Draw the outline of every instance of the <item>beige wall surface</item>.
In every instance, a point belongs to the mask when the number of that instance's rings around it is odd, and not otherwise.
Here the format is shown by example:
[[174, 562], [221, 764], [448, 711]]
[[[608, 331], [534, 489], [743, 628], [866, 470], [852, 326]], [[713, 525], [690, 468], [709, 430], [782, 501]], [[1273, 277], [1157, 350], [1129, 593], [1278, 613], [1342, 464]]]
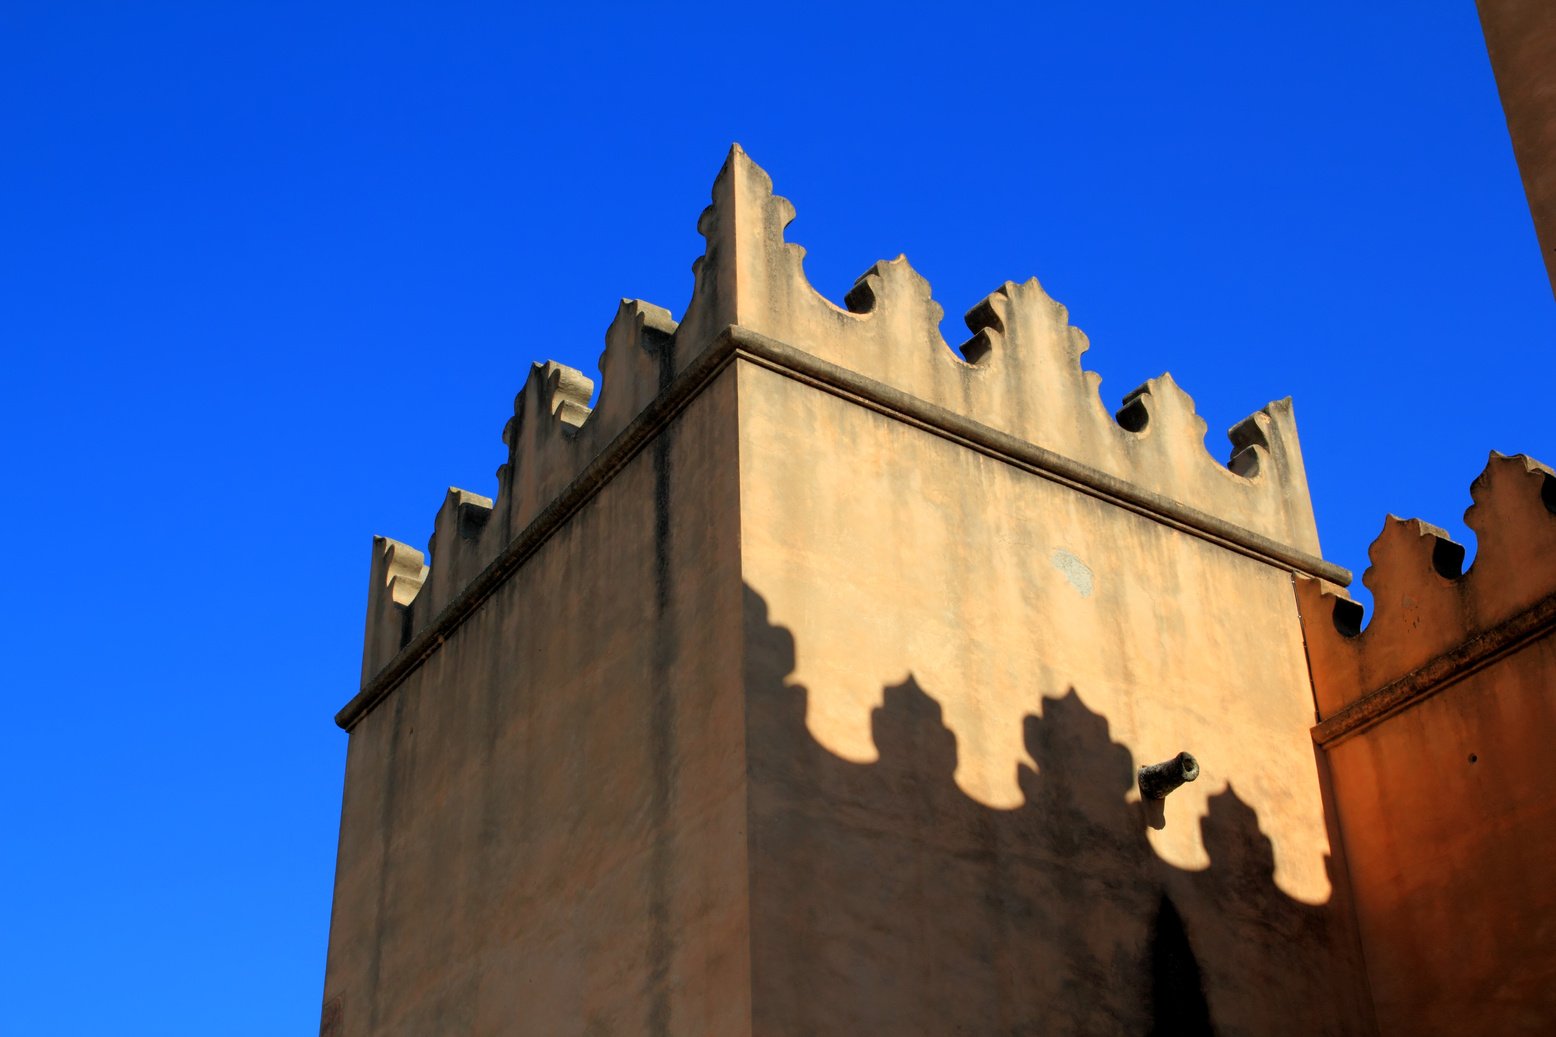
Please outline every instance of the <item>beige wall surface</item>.
[[[1353, 1033], [1368, 1028], [1359, 967], [1330, 871], [1329, 845], [1313, 746], [1311, 693], [1288, 573], [753, 364], [740, 364], [740, 464], [750, 768], [753, 1008], [757, 1034], [1146, 1032], [1189, 1032], [1209, 1017], [1220, 1033]], [[1202, 778], [1170, 795], [1155, 828], [1134, 787], [1134, 769], [1183, 750], [1200, 758]]]
[[738, 532], [734, 376], [727, 371], [621, 470], [395, 690], [356, 724], [351, 735], [325, 997], [327, 1014], [339, 1035], [526, 1034], [744, 1033], [748, 1028], [744, 763], [739, 640]]

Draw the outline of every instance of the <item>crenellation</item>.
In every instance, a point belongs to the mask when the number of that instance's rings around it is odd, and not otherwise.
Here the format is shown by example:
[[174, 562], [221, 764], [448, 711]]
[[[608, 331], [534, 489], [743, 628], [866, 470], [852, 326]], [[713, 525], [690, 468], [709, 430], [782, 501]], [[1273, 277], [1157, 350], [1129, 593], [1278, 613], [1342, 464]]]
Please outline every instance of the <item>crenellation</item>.
[[1364, 626], [1361, 622], [1361, 606], [1327, 583], [1298, 575], [1296, 585], [1320, 718], [1330, 716], [1532, 606], [1556, 590], [1556, 513], [1549, 502], [1556, 479], [1549, 468], [1526, 456], [1494, 453], [1471, 487], [1474, 503], [1464, 516], [1477, 538], [1477, 555], [1467, 571], [1463, 566], [1466, 551], [1441, 528], [1420, 520], [1389, 516], [1369, 549], [1370, 564], [1362, 580], [1374, 596], [1373, 616]]
[[411, 608], [429, 573], [423, 553], [403, 543], [376, 535], [373, 539], [361, 683], [365, 685], [397, 654], [410, 637]]
[[623, 299], [605, 335], [605, 348], [599, 360], [601, 376], [598, 406], [588, 407], [595, 383], [577, 370], [553, 361], [534, 365], [524, 389], [516, 396], [514, 415], [505, 428], [503, 438], [509, 449], [508, 461], [498, 470], [497, 521], [482, 550], [490, 560], [566, 487], [659, 393], [669, 380], [677, 325], [667, 310], [644, 301]]
[[605, 336], [605, 348], [599, 359], [601, 383], [598, 401], [588, 424], [587, 432], [596, 449], [602, 448], [616, 437], [666, 386], [673, 375], [672, 353], [677, 324], [667, 309], [640, 300], [622, 299]]
[[459, 488], [450, 487], [434, 521], [434, 531], [428, 546], [428, 577], [413, 606], [412, 629], [417, 632], [428, 624], [485, 565], [481, 541], [493, 513], [494, 503], [491, 499]]
[[1210, 455], [1204, 444], [1205, 425], [1191, 399], [1168, 374], [1152, 380], [1128, 396], [1116, 418], [1097, 395], [1101, 379], [1079, 362], [1090, 343], [1038, 281], [1008, 282], [970, 309], [965, 320], [972, 336], [954, 351], [939, 331], [943, 309], [905, 257], [875, 263], [856, 283], [839, 308], [813, 289], [803, 273], [804, 249], [784, 240], [784, 229], [796, 213], [791, 203], [773, 193], [770, 177], [736, 146], [715, 182], [712, 204], [699, 222], [708, 248], [697, 264], [693, 299], [676, 336], [676, 363], [683, 367], [731, 324], [765, 335], [883, 384], [1310, 554], [1318, 554], [1319, 546], [1289, 399], [1271, 404], [1231, 430], [1234, 462], [1223, 464]]
[[1292, 457], [1286, 449], [1289, 436], [1280, 428], [1281, 424], [1294, 426], [1291, 397], [1272, 402], [1235, 424], [1226, 434], [1233, 448], [1227, 464], [1228, 470], [1251, 480], [1264, 469], [1266, 460], [1273, 451], [1282, 454], [1276, 463], [1278, 469], [1287, 469], [1303, 464], [1299, 453]]
[[[400, 630], [411, 636], [425, 628], [659, 393], [668, 380], [676, 324], [667, 310], [642, 301], [623, 299], [605, 335], [605, 348], [600, 358], [601, 386], [597, 408], [589, 407], [596, 383], [577, 370], [554, 361], [533, 364], [502, 435], [509, 456], [497, 472], [497, 501], [466, 490], [450, 488], [436, 516], [426, 558], [414, 553], [426, 587], [416, 594], [402, 572], [394, 619], [384, 619], [373, 649], [365, 654], [364, 671], [372, 660], [374, 676], [404, 644]], [[403, 569], [412, 550], [400, 544], [397, 556]], [[370, 604], [369, 638], [374, 639], [376, 608]]]
[[499, 484], [495, 514], [498, 521], [489, 529], [498, 538], [487, 552], [493, 556], [566, 486], [578, 469], [574, 439], [590, 414], [588, 403], [593, 393], [593, 382], [577, 370], [554, 361], [533, 364], [522, 390], [515, 396], [514, 415], [505, 427], [503, 438], [508, 448], [508, 460], [498, 471]]
[[1477, 553], [1472, 569], [1487, 572], [1477, 589], [1477, 607], [1484, 620], [1507, 615], [1526, 607], [1556, 588], [1556, 475], [1550, 467], [1525, 455], [1506, 455], [1493, 451], [1484, 470], [1471, 485], [1472, 504], [1463, 517], [1477, 538]]
[[594, 389], [593, 381], [575, 369], [549, 360], [546, 364], [548, 405], [558, 422], [559, 430], [570, 436], [575, 435], [588, 419], [591, 412], [590, 402]]

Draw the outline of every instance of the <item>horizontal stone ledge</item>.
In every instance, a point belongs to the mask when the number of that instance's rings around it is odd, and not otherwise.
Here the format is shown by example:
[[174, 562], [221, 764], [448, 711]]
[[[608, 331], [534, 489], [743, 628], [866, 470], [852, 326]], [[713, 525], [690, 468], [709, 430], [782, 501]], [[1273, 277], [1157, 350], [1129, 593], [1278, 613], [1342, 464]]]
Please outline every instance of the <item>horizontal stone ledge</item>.
[[1349, 570], [1180, 502], [988, 426], [962, 415], [818, 358], [803, 350], [734, 325], [726, 331], [732, 335], [742, 357], [973, 449], [1004, 462], [1283, 569], [1321, 578], [1346, 587], [1353, 579]]
[[1418, 702], [1490, 665], [1556, 629], [1556, 592], [1526, 609], [1481, 632], [1473, 634], [1456, 647], [1348, 705], [1312, 728], [1313, 741], [1326, 749], [1398, 714]]

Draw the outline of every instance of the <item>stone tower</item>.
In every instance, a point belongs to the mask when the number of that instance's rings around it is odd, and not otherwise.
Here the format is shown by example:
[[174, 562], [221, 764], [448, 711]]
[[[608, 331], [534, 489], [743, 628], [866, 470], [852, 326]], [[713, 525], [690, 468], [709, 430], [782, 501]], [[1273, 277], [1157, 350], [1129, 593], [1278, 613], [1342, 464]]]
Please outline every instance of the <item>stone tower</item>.
[[[948, 348], [928, 285], [902, 258], [874, 265], [836, 307], [807, 284], [800, 248], [782, 237], [794, 209], [738, 146], [722, 168], [699, 226], [707, 242], [683, 321], [648, 303], [624, 302], [606, 336], [597, 406], [589, 379], [557, 364], [536, 365], [516, 401], [495, 500], [451, 489], [435, 521], [429, 553], [375, 539], [361, 691], [336, 718], [351, 733], [323, 1016], [327, 1034], [709, 1034], [1372, 1033], [1377, 1025], [1325, 755], [1314, 743], [1314, 691], [1294, 576], [1327, 618], [1349, 574], [1321, 559], [1290, 401], [1272, 402], [1232, 428], [1226, 463], [1208, 454], [1192, 400], [1166, 374], [1141, 386], [1111, 415], [1081, 361], [1088, 341], [1036, 281], [1005, 284], [968, 312], [969, 340]], [[1135, 772], [1186, 749], [1200, 760], [1202, 775], [1163, 800], [1141, 799]]]

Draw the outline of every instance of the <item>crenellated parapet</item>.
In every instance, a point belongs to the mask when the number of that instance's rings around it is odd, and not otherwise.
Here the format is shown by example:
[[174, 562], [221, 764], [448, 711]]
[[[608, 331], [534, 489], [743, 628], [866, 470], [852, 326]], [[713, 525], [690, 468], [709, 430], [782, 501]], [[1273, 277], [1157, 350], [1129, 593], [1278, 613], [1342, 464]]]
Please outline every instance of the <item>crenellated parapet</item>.
[[509, 452], [505, 464], [498, 470], [497, 525], [492, 554], [519, 532], [654, 399], [670, 376], [670, 347], [677, 324], [665, 309], [635, 300], [623, 300], [606, 334], [606, 346], [598, 364], [602, 376], [598, 407], [589, 407], [595, 384], [580, 372], [556, 362], [534, 363], [502, 436]]
[[365, 685], [398, 653], [410, 636], [410, 610], [429, 574], [422, 552], [387, 537], [374, 536], [372, 546], [367, 616], [364, 644], [362, 681]]
[[[576, 477], [654, 400], [671, 377], [671, 346], [676, 324], [665, 309], [640, 301], [623, 299], [608, 330], [599, 364], [603, 382], [596, 407], [589, 407], [595, 384], [579, 371], [556, 362], [534, 363], [514, 403], [514, 412], [502, 432], [507, 458], [497, 471], [498, 491], [495, 500], [452, 486], [436, 516], [427, 555], [430, 565], [422, 566], [423, 554], [387, 538], [375, 538], [375, 561], [370, 593], [367, 643], [364, 650], [363, 684], [367, 684], [416, 634], [429, 626]], [[399, 558], [403, 569], [412, 554], [421, 577], [414, 585], [401, 573], [390, 595], [379, 555]]]
[[1419, 685], [1443, 678], [1512, 643], [1544, 621], [1531, 613], [1556, 594], [1556, 477], [1550, 468], [1524, 455], [1508, 456], [1493, 452], [1482, 474], [1471, 484], [1473, 502], [1464, 519], [1476, 535], [1476, 556], [1468, 571], [1463, 568], [1465, 549], [1437, 527], [1422, 521], [1389, 516], [1369, 551], [1370, 565], [1362, 579], [1374, 597], [1374, 614], [1364, 626], [1362, 607], [1337, 587], [1322, 580], [1297, 576], [1296, 587], [1319, 715], [1325, 721], [1409, 677], [1422, 675]]
[[698, 224], [707, 241], [707, 252], [695, 265], [695, 291], [676, 339], [677, 362], [684, 367], [729, 324], [758, 333], [909, 395], [1309, 554], [1320, 551], [1290, 399], [1269, 404], [1232, 428], [1230, 461], [1218, 462], [1204, 447], [1206, 424], [1169, 374], [1151, 380], [1129, 394], [1117, 415], [1110, 414], [1099, 396], [1100, 376], [1081, 367], [1088, 338], [1068, 322], [1068, 312], [1034, 280], [1006, 283], [967, 312], [970, 337], [953, 351], [939, 332], [943, 310], [905, 257], [877, 263], [860, 278], [839, 308], [811, 287], [803, 271], [804, 248], [784, 240], [784, 230], [796, 213], [790, 201], [775, 195], [768, 175], [737, 147], [731, 153], [713, 187], [713, 201]]
[[389, 614], [400, 609], [399, 647], [436, 625], [475, 583], [612, 451], [627, 456], [643, 438], [646, 416], [657, 407], [667, 414], [733, 356], [751, 357], [812, 383], [847, 376], [847, 394], [883, 399], [916, 422], [938, 425], [1040, 472], [1280, 565], [1347, 578], [1321, 558], [1290, 399], [1269, 404], [1231, 428], [1229, 460], [1217, 461], [1204, 446], [1206, 427], [1191, 398], [1166, 374], [1144, 383], [1111, 414], [1098, 393], [1100, 377], [1081, 366], [1088, 340], [1036, 280], [1003, 285], [967, 312], [968, 339], [952, 350], [940, 334], [941, 307], [905, 258], [875, 263], [837, 306], [819, 294], [804, 277], [802, 248], [783, 239], [795, 208], [775, 193], [767, 175], [737, 145], [714, 181], [711, 204], [698, 220], [706, 251], [694, 264], [693, 295], [679, 324], [662, 307], [624, 300], [606, 334], [598, 399], [591, 410], [595, 384], [581, 372], [554, 362], [533, 364], [502, 436], [507, 450], [494, 499], [452, 489], [435, 519], [424, 586], [417, 595], [403, 578], [391, 602], [375, 570], [363, 683], [397, 654]]
[[470, 583], [485, 565], [482, 546], [493, 512], [493, 500], [465, 490], [450, 487], [434, 521], [434, 531], [428, 546], [428, 554], [433, 561], [425, 584], [417, 597], [413, 627], [420, 629]]

